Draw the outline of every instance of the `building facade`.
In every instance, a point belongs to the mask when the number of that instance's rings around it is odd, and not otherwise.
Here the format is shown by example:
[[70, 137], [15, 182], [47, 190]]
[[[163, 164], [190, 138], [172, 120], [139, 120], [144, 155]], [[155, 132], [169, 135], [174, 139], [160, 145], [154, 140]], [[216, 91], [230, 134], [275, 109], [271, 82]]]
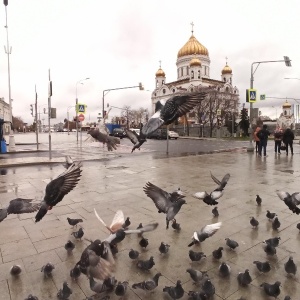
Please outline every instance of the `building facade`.
[[282, 106], [282, 108], [283, 112], [280, 115], [277, 121], [278, 126], [280, 126], [283, 130], [287, 128], [291, 128], [293, 131], [295, 128], [295, 118], [292, 109], [292, 105], [286, 101]]
[[[0, 98], [0, 118], [3, 119], [5, 120], [3, 121], [10, 121], [10, 115], [9, 104], [4, 101], [4, 98]], [[10, 131], [10, 123], [5, 123], [3, 129], [3, 133], [6, 135], [8, 135]]]
[[[152, 113], [154, 113], [156, 102], [160, 100], [166, 100], [176, 93], [191, 92], [195, 91], [199, 88], [204, 87], [212, 87], [221, 93], [231, 94], [233, 103], [231, 105], [231, 111], [233, 107], [236, 111], [237, 110], [239, 98], [239, 92], [237, 87], [233, 85], [233, 75], [232, 70], [227, 63], [221, 71], [221, 79], [210, 79], [210, 65], [211, 61], [209, 55], [208, 49], [197, 40], [192, 31], [192, 35], [182, 48], [178, 51], [176, 64], [177, 68], [177, 80], [172, 82], [167, 82], [166, 75], [161, 66], [161, 64], [155, 75], [155, 88], [152, 94], [151, 100], [152, 102]], [[196, 114], [190, 113], [188, 117], [190, 123], [194, 123], [198, 121], [193, 116]]]

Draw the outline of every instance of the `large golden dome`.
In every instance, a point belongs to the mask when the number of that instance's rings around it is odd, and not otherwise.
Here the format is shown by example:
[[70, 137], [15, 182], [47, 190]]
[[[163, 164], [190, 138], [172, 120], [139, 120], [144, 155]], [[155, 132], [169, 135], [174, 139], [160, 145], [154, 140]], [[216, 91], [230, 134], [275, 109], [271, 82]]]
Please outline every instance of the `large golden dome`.
[[286, 101], [282, 106], [284, 108], [291, 108], [291, 104]]
[[165, 77], [165, 73], [160, 67], [156, 73], [156, 77]]
[[179, 51], [177, 56], [178, 58], [184, 56], [197, 54], [195, 55], [204, 55], [209, 56], [207, 48], [202, 45], [194, 36], [192, 33], [192, 35], [188, 41]]
[[199, 59], [195, 57], [196, 58], [191, 59], [190, 63], [189, 63], [191, 67], [194, 66], [201, 66], [201, 62], [200, 59]]
[[232, 69], [227, 65], [227, 61], [226, 64], [222, 71], [222, 74], [232, 74]]

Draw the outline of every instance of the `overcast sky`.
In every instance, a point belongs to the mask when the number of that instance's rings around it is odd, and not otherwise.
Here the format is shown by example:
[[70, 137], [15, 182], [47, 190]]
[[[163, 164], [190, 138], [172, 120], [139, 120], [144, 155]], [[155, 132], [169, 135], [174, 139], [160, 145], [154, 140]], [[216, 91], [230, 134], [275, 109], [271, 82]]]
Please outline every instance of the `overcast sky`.
[[[120, 0], [116, 1], [83, 0], [31, 0], [27, 1], [7, 0], [9, 43], [13, 50], [10, 56], [11, 82], [11, 97], [13, 101], [13, 115], [22, 117], [24, 121], [32, 123], [33, 119], [30, 114], [30, 104], [34, 102], [36, 84], [41, 113], [47, 102], [48, 86], [48, 71], [50, 67], [53, 84], [52, 106], [57, 108], [57, 122], [62, 121], [67, 115], [68, 106], [75, 106], [76, 84], [79, 80], [90, 77], [83, 85], [77, 84], [79, 102], [89, 105], [85, 119], [93, 121], [102, 109], [102, 93], [104, 89], [134, 86], [143, 83], [145, 91], [134, 89], [111, 91], [105, 97], [105, 102], [111, 105], [121, 107], [128, 105], [135, 109], [140, 107], [151, 108], [151, 94], [155, 85], [155, 75], [161, 59], [168, 83], [177, 79], [176, 62], [178, 50], [188, 41], [191, 34], [191, 21], [194, 25], [194, 36], [208, 49], [211, 62], [211, 79], [219, 79], [228, 56], [228, 65], [233, 69], [233, 84], [239, 88], [241, 103], [245, 102], [245, 91], [250, 85], [251, 62], [283, 59], [284, 54], [292, 59], [292, 67], [287, 68], [283, 62], [261, 64], [254, 75], [254, 86], [260, 94], [264, 94], [268, 97], [288, 97], [300, 99], [300, 80], [284, 80], [284, 77], [300, 78], [300, 40], [299, 36], [300, 22], [300, 1], [255, 0], [163, 1]], [[2, 46], [0, 54], [0, 95], [8, 102], [8, 84], [7, 57]], [[263, 113], [275, 117], [276, 108], [279, 115], [283, 101], [268, 98], [254, 106], [260, 107]], [[5, 8], [1, 0], [0, 7], [0, 44], [6, 45]], [[119, 115], [120, 111], [113, 109], [111, 115]], [[70, 115], [74, 115], [74, 109], [70, 108]]]

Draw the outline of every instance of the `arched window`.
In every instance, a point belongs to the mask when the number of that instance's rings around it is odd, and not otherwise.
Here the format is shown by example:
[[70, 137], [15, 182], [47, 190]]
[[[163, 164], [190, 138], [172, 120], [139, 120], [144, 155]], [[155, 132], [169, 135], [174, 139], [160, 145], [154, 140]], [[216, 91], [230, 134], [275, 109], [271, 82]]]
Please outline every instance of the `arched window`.
[[200, 79], [200, 70], [198, 70], [198, 79]]
[[191, 79], [194, 79], [194, 71], [192, 69], [191, 74]]
[[183, 67], [181, 67], [181, 76], [183, 76]]
[[284, 115], [286, 116], [287, 115], [287, 111], [285, 109], [284, 111]]
[[226, 82], [226, 78], [224, 76], [223, 81]]
[[232, 78], [230, 76], [230, 84], [232, 84]]
[[167, 93], [166, 92], [166, 89], [163, 89], [163, 94]]
[[229, 88], [227, 86], [226, 88], [226, 92], [229, 92]]
[[156, 89], [158, 86], [158, 79], [156, 82]]
[[189, 67], [187, 67], [187, 75], [189, 75]]
[[172, 89], [172, 92], [175, 93], [175, 89]]
[[162, 85], [164, 85], [164, 80], [162, 80]]

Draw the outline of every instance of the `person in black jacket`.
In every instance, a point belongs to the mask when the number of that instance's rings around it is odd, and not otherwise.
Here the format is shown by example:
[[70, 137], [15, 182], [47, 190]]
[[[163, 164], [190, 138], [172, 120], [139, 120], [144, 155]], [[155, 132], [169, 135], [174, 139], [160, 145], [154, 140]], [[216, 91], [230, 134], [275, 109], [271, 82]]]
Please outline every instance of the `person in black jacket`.
[[262, 148], [263, 150], [264, 155], [266, 158], [266, 150], [268, 138], [270, 134], [269, 129], [268, 131], [267, 126], [268, 125], [264, 124], [262, 129], [259, 132], [258, 130], [257, 136], [260, 140], [259, 145], [259, 150], [258, 155], [261, 156], [262, 156]]
[[291, 153], [293, 156], [293, 146], [294, 134], [290, 128], [288, 128], [284, 131], [283, 136], [283, 142], [286, 146], [286, 155], [288, 155], [288, 147], [290, 146]]

